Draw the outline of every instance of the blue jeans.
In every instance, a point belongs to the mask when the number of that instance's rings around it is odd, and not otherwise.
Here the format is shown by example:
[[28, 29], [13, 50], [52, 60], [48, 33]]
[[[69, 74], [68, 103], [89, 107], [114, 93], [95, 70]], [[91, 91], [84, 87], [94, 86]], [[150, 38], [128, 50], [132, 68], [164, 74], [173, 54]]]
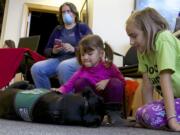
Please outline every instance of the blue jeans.
[[72, 58], [62, 61], [60, 61], [56, 58], [49, 58], [49, 59], [35, 63], [31, 68], [31, 74], [36, 87], [37, 88], [41, 88], [50, 89], [51, 87], [50, 78], [54, 76], [57, 76], [59, 80], [60, 84], [62, 84], [66, 82], [80, 66], [78, 63], [76, 58]]

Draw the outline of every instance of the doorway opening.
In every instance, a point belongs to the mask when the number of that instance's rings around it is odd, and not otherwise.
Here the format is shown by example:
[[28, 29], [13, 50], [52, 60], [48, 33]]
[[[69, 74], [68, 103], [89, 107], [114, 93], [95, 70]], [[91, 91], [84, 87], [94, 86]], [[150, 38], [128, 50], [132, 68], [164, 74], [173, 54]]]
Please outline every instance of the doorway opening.
[[37, 11], [31, 11], [31, 16], [29, 32], [29, 36], [38, 35], [40, 35], [41, 36], [37, 52], [42, 55], [43, 55], [45, 47], [52, 32], [55, 27], [59, 24], [57, 16], [57, 14], [53, 13], [49, 13]]
[[25, 3], [24, 5], [22, 19], [22, 25], [21, 30], [20, 37], [26, 37], [35, 35], [39, 35], [41, 36], [40, 39], [39, 46], [37, 50], [38, 53], [42, 55], [44, 55], [44, 50], [50, 36], [50, 35], [55, 27], [59, 24], [57, 15], [59, 11], [59, 7], [51, 6], [47, 5], [35, 4], [29, 3]]

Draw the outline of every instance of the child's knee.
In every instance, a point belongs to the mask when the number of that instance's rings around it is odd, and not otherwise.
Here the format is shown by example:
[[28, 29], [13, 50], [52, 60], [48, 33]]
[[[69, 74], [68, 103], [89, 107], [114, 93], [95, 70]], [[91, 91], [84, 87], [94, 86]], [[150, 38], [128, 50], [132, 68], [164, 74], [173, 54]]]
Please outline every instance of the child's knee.
[[123, 82], [116, 78], [112, 78], [111, 80], [110, 78], [109, 84], [108, 82], [107, 88], [112, 89], [116, 89], [123, 90], [123, 92], [125, 87]]
[[106, 91], [108, 95], [113, 95], [111, 96], [117, 99], [119, 99], [120, 102], [122, 102], [123, 96], [125, 89], [123, 82], [122, 82], [118, 79], [114, 78], [110, 80], [106, 88]]

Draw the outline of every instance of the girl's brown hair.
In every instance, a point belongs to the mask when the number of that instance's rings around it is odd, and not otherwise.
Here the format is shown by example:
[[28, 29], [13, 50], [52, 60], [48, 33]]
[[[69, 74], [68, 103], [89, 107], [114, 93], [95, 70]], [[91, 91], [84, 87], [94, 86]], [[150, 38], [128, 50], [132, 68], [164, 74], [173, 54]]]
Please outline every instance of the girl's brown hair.
[[107, 66], [110, 66], [112, 64], [113, 60], [113, 51], [112, 49], [108, 43], [103, 43], [103, 40], [99, 37], [101, 36], [95, 35], [91, 35], [93, 34], [89, 35], [88, 35], [83, 38], [80, 40], [78, 48], [76, 53], [78, 61], [82, 66], [81, 56], [85, 53], [90, 52], [96, 49], [99, 49], [104, 51], [105, 53], [105, 64], [106, 62]]
[[59, 21], [60, 25], [64, 25], [63, 19], [62, 16], [62, 10], [63, 6], [67, 5], [70, 9], [72, 13], [76, 16], [75, 18], [75, 22], [79, 22], [79, 15], [78, 11], [76, 7], [73, 3], [67, 2], [66, 2], [60, 6], [59, 11]]
[[128, 19], [126, 23], [127, 26], [129, 23], [133, 24], [131, 23], [136, 24], [134, 25], [138, 27], [137, 28], [143, 31], [146, 38], [146, 46], [145, 53], [148, 53], [155, 50], [155, 40], [157, 33], [163, 30], [169, 29], [169, 26], [167, 22], [164, 17], [163, 17], [154, 9], [149, 7], [147, 8], [143, 9], [145, 10], [137, 11], [133, 12], [131, 16]]

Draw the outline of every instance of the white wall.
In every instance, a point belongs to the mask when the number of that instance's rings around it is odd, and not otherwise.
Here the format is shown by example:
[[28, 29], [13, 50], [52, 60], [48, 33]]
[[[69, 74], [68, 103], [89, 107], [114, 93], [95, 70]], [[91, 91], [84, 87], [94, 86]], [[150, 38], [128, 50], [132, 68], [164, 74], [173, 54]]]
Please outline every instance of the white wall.
[[[96, 33], [101, 36], [104, 40], [108, 42], [116, 52], [118, 52], [122, 54], [126, 54], [125, 53], [129, 47], [129, 39], [125, 31], [125, 23], [128, 17], [131, 13], [133, 9], [134, 3], [134, 1], [132, 0], [94, 0], [93, 9], [93, 25], [92, 23], [94, 33]], [[119, 58], [115, 58], [115, 64], [120, 65], [121, 65]]]

